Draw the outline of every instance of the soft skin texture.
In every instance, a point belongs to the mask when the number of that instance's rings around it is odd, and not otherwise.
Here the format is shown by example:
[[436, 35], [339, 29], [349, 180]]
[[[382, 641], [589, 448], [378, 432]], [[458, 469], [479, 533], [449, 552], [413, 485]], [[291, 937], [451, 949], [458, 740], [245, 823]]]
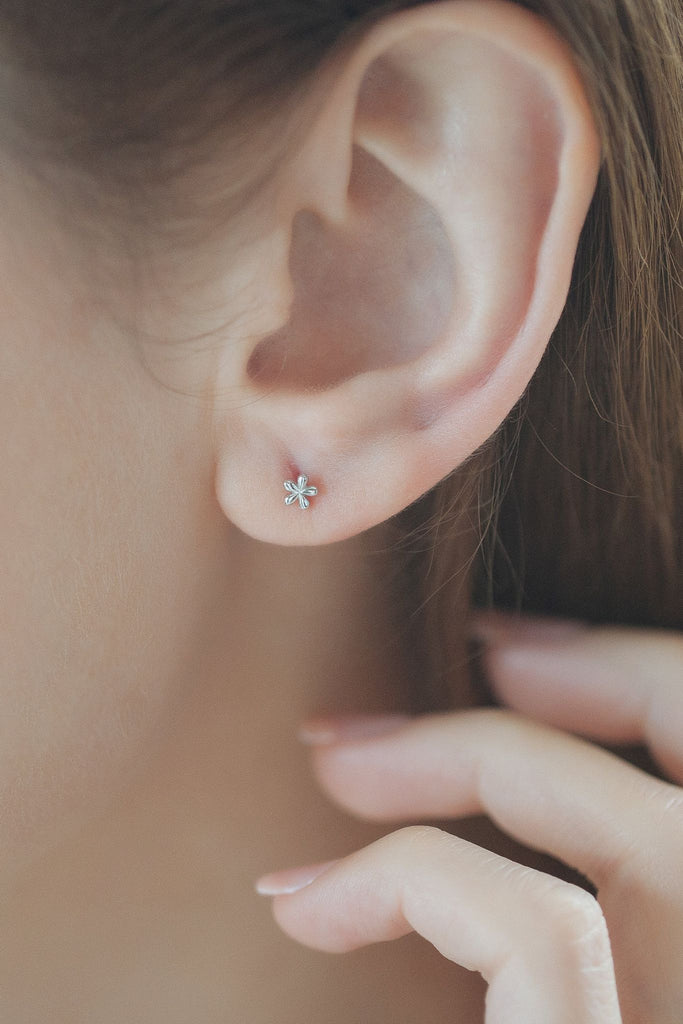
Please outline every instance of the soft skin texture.
[[[510, 834], [577, 867], [597, 887], [597, 900], [579, 887], [522, 866], [433, 827], [405, 827], [348, 858], [307, 871], [267, 876], [258, 883], [262, 892], [275, 895], [275, 918], [290, 935], [317, 948], [340, 952], [418, 931], [453, 962], [481, 972], [488, 982], [485, 1024], [569, 1024], [675, 1024], [683, 1006], [680, 965], [683, 954], [683, 732], [683, 639], [672, 633], [584, 627], [489, 616], [474, 621], [474, 632], [486, 639], [489, 677], [508, 707], [411, 718], [319, 719], [306, 722], [301, 737], [314, 746], [316, 774], [324, 789], [349, 811], [370, 819], [396, 821], [486, 813]], [[646, 740], [655, 758], [667, 766], [671, 782], [656, 778], [609, 752], [561, 730], [570, 730], [598, 740]]]
[[[484, 983], [415, 939], [330, 962], [284, 939], [250, 889], [253, 876], [277, 863], [334, 857], [382, 838], [386, 825], [352, 820], [321, 794], [294, 735], [301, 718], [313, 713], [410, 711], [419, 674], [384, 521], [455, 467], [497, 427], [533, 375], [559, 315], [600, 159], [594, 129], [572, 60], [549, 29], [519, 7], [485, 2], [429, 5], [385, 21], [319, 71], [299, 116], [299, 144], [240, 228], [189, 254], [165, 250], [158, 239], [118, 239], [93, 223], [80, 225], [9, 157], [0, 178], [0, 492], [0, 624], [4, 641], [0, 658], [0, 1018], [19, 1024], [222, 1021], [339, 1024], [374, 1018], [395, 1024], [482, 1019]], [[458, 831], [504, 856], [572, 874], [481, 821]], [[308, 512], [284, 505], [283, 482], [306, 472], [319, 491]], [[464, 665], [464, 622], [457, 622], [454, 654]], [[463, 672], [459, 704], [472, 704], [469, 681]]]

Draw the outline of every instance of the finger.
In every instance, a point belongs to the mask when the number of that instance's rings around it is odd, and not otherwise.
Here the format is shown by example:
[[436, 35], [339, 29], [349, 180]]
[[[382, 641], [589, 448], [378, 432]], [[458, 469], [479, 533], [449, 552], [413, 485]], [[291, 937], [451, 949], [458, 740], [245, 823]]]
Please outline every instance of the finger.
[[465, 712], [427, 716], [397, 722], [394, 731], [354, 740], [349, 735], [349, 722], [329, 720], [308, 723], [306, 736], [315, 745], [314, 764], [320, 783], [344, 807], [362, 816], [385, 821], [466, 816], [483, 813], [525, 845], [550, 853], [603, 886], [628, 861], [635, 870], [645, 862], [650, 870], [655, 840], [660, 883], [680, 886], [680, 866], [683, 856], [683, 831], [680, 820], [681, 790], [652, 777], [586, 741], [500, 709], [477, 709]]
[[[446, 958], [468, 969], [479, 971], [489, 984], [486, 1002], [486, 1024], [621, 1024], [607, 925], [596, 901], [582, 889], [517, 864], [434, 828], [409, 826], [336, 863], [298, 891], [274, 898], [274, 913], [279, 925], [293, 938], [317, 949], [341, 953], [368, 944], [397, 938], [413, 930], [431, 942]], [[287, 872], [260, 880], [261, 891], [291, 890]]]
[[473, 633], [487, 644], [482, 659], [486, 673], [499, 699], [520, 712], [553, 725], [596, 739], [616, 743], [645, 743], [670, 777], [683, 783], [683, 635], [671, 631], [639, 630], [616, 627], [587, 627], [582, 624], [480, 612], [473, 620]]

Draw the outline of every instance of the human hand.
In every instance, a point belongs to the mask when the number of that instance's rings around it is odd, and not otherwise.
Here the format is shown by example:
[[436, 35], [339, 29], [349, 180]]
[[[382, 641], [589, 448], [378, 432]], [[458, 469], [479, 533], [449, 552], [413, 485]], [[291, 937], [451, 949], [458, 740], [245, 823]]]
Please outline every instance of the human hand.
[[[578, 886], [521, 865], [431, 826], [408, 826], [337, 862], [265, 876], [258, 890], [274, 895], [274, 916], [287, 934], [316, 949], [342, 952], [417, 931], [452, 961], [481, 973], [488, 983], [485, 1024], [681, 1024], [683, 1011], [683, 639], [679, 634], [520, 619], [492, 613], [477, 617], [474, 632], [488, 642], [485, 664], [493, 688], [508, 708], [480, 709], [410, 718], [316, 720], [308, 723], [302, 737], [314, 745], [314, 767], [324, 789], [352, 813], [376, 820], [455, 817], [483, 813], [525, 845], [549, 853], [582, 872], [597, 887], [597, 898]], [[672, 782], [658, 779], [589, 741], [645, 744]]]

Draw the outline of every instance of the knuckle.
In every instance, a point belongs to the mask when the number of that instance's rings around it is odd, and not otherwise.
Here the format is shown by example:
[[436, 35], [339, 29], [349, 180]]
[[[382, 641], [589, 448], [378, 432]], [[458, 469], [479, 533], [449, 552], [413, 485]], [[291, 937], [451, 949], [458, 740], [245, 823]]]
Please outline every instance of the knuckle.
[[518, 712], [508, 707], [487, 707], [469, 709], [463, 713], [468, 715], [481, 726], [488, 729], [493, 729], [506, 730], [528, 721], [525, 717]]
[[602, 893], [636, 892], [646, 882], [648, 888], [667, 877], [662, 871], [669, 862], [676, 867], [676, 874], [680, 877], [680, 866], [683, 862], [683, 789], [673, 784], [643, 776], [637, 788], [633, 790], [633, 805], [638, 811], [619, 833], [615, 832], [613, 844], [596, 855], [591, 877]]
[[[648, 779], [643, 802], [643, 820], [646, 824], [647, 833], [656, 842], [657, 848], [661, 849], [665, 843], [669, 846], [674, 845], [681, 849], [683, 848], [683, 788], [665, 781]], [[648, 850], [653, 843], [643, 843], [641, 835], [641, 845]]]
[[425, 824], [414, 824], [401, 827], [385, 838], [397, 863], [401, 863], [405, 870], [405, 878], [412, 874], [418, 866], [427, 867], [433, 864], [438, 851], [444, 851], [447, 857], [449, 850], [449, 842], [453, 837], [436, 826]]
[[[601, 1019], [603, 1015], [613, 1020], [616, 992], [614, 963], [606, 918], [599, 903], [590, 893], [569, 883], [564, 883], [563, 887], [555, 891], [548, 907], [547, 929], [538, 936], [546, 970], [555, 972], [562, 983], [571, 985], [576, 997], [589, 1012], [591, 1021]], [[534, 947], [538, 955], [539, 945]]]
[[392, 833], [386, 838], [392, 845], [418, 847], [423, 850], [432, 846], [437, 842], [442, 841], [447, 834], [435, 826], [418, 824], [403, 826]]
[[657, 799], [661, 810], [663, 820], [672, 828], [679, 837], [683, 839], [683, 789], [674, 785], [668, 784], [663, 784], [657, 795]]
[[683, 862], [683, 789], [667, 783], [649, 781], [642, 800], [638, 802], [641, 825], [626, 832], [608, 855], [602, 856], [599, 872], [594, 870], [592, 877], [597, 882], [603, 905], [610, 908], [622, 906], [627, 899], [632, 905], [659, 900], [665, 907], [671, 900], [672, 894], [683, 893], [683, 874], [680, 869]]
[[525, 970], [536, 976], [542, 972], [546, 982], [565, 986], [570, 985], [578, 1000], [591, 1009], [591, 1019], [600, 1019], [601, 1007], [610, 1008], [610, 1020], [613, 1014], [614, 978], [614, 966], [607, 923], [601, 907], [592, 895], [580, 887], [553, 877], [537, 875], [535, 887], [527, 890], [525, 904], [528, 909], [529, 925], [524, 944], [516, 948], [513, 957], [525, 961]]
[[553, 945], [560, 945], [563, 949], [580, 951], [584, 948], [599, 948], [607, 938], [607, 925], [601, 907], [595, 898], [585, 890], [570, 883], [561, 883], [547, 890], [544, 898], [546, 923], [554, 940]]
[[650, 790], [648, 802], [649, 817], [651, 821], [653, 833], [657, 836], [658, 844], [664, 838], [668, 841], [683, 845], [683, 788], [664, 782], [657, 782]]
[[[455, 870], [463, 855], [468, 863], [476, 862], [477, 870], [481, 870], [487, 858], [486, 851], [474, 846], [456, 835], [435, 825], [423, 824], [404, 825], [379, 841], [388, 843], [390, 854], [407, 867], [413, 867], [417, 865], [444, 866], [451, 870]], [[495, 855], [490, 855], [496, 862], [501, 859]]]
[[655, 838], [656, 847], [651, 841], [645, 847], [648, 855], [647, 859], [670, 863], [677, 869], [676, 874], [680, 878], [680, 866], [683, 862], [683, 789], [667, 783], [661, 783], [653, 795], [656, 811], [652, 824], [651, 833]]

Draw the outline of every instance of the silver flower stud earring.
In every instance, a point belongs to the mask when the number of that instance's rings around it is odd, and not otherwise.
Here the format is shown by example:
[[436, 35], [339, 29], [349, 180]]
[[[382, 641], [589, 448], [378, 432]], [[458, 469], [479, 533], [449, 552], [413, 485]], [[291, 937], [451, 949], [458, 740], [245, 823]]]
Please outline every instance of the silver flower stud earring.
[[317, 495], [318, 491], [317, 487], [308, 485], [308, 477], [304, 475], [300, 475], [296, 483], [290, 480], [284, 482], [284, 487], [289, 493], [285, 500], [285, 505], [291, 505], [298, 499], [300, 508], [304, 510], [310, 507], [310, 503], [309, 498]]

